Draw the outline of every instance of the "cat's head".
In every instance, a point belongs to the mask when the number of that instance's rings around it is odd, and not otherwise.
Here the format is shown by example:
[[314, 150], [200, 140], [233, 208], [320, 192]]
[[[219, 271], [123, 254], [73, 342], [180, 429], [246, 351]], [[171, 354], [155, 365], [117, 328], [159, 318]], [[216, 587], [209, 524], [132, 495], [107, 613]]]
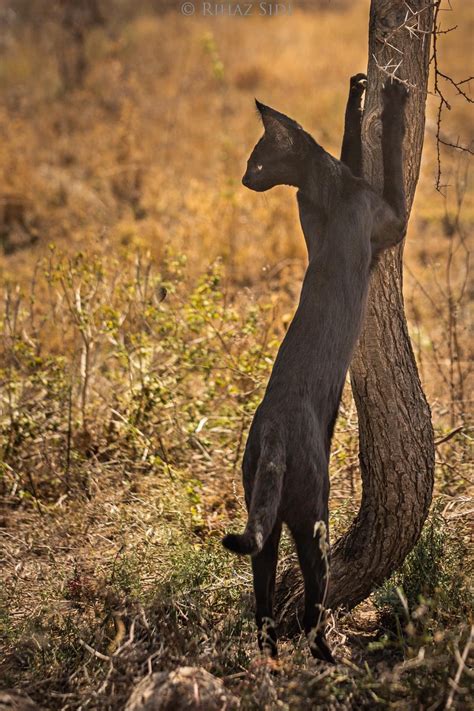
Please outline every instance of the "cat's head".
[[259, 192], [265, 191], [277, 185], [290, 185], [301, 188], [306, 174], [307, 136], [301, 126], [290, 118], [256, 100], [256, 105], [264, 126], [265, 133], [255, 147], [248, 161], [247, 168], [242, 180], [243, 184], [250, 189]]

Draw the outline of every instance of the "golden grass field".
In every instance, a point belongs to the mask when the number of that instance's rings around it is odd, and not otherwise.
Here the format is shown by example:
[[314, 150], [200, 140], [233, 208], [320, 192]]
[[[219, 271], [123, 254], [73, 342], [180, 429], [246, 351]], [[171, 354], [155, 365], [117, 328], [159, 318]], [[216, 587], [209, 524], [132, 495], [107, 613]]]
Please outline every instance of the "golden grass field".
[[[153, 669], [171, 669], [182, 663], [201, 665], [224, 679], [227, 687], [242, 698], [242, 708], [413, 709], [443, 708], [467, 637], [472, 611], [466, 580], [472, 567], [467, 551], [468, 515], [472, 511], [469, 318], [469, 246], [474, 224], [474, 197], [467, 153], [442, 148], [442, 193], [436, 190], [436, 97], [429, 95], [422, 169], [406, 242], [404, 294], [412, 338], [437, 437], [459, 430], [438, 448], [434, 512], [416, 554], [389, 587], [344, 619], [335, 618], [332, 639], [342, 664], [325, 676], [306, 655], [303, 640], [284, 642], [280, 675], [274, 678], [255, 658], [248, 563], [229, 559], [218, 542], [231, 521], [244, 516], [239, 469], [246, 429], [266, 382], [277, 347], [297, 301], [306, 258], [293, 191], [283, 187], [259, 196], [240, 184], [246, 160], [261, 131], [253, 103], [254, 96], [297, 119], [332, 154], [339, 155], [349, 76], [366, 68], [368, 0], [320, 4], [311, 12], [297, 8], [288, 17], [184, 17], [177, 6], [122, 2], [103, 4], [105, 23], [86, 31], [84, 85], [66, 87], [60, 68], [75, 49], [48, 3], [19, 4], [16, 16], [0, 8], [0, 241], [0, 277], [3, 283], [0, 428], [3, 507], [0, 677], [50, 709], [121, 709], [134, 681]], [[358, 508], [357, 416], [348, 390], [342, 405], [332, 456], [332, 526], [341, 532]], [[454, 0], [451, 11], [441, 12], [442, 27], [458, 27], [438, 40], [441, 70], [459, 81], [472, 73], [473, 4]], [[474, 135], [469, 103], [447, 87], [452, 109], [443, 113], [442, 136], [471, 146]], [[468, 708], [468, 679], [461, 678], [451, 708]], [[411, 606], [408, 620], [400, 616], [392, 590], [399, 585]], [[84, 642], [107, 659], [88, 653]]]

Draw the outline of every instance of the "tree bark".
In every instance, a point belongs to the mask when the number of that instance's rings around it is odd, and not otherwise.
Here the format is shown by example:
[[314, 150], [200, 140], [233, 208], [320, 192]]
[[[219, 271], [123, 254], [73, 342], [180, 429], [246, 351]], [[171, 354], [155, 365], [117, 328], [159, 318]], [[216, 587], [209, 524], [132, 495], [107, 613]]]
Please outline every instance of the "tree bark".
[[[332, 608], [341, 605], [349, 609], [364, 599], [398, 567], [417, 541], [431, 503], [434, 469], [434, 445], [430, 411], [422, 389], [406, 323], [402, 290], [403, 245], [384, 254], [372, 276], [365, 323], [351, 367], [351, 382], [359, 420], [360, 463], [363, 489], [361, 507], [349, 530], [337, 541], [332, 551], [331, 578], [327, 605]], [[431, 0], [372, 0], [370, 9], [368, 83], [362, 130], [363, 142], [364, 176], [380, 194], [383, 188], [381, 141], [381, 88], [391, 72], [410, 86], [410, 96], [407, 106], [407, 129], [404, 145], [407, 206], [411, 209], [418, 179], [423, 144], [430, 47], [434, 10]], [[277, 603], [279, 615], [282, 619], [302, 596], [301, 587], [293, 569], [284, 573]]]

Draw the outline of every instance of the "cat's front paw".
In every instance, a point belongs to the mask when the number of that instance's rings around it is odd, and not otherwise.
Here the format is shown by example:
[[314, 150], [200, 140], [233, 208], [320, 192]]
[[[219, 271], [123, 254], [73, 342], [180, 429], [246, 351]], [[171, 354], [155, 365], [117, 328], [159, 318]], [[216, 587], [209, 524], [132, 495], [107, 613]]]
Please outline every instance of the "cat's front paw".
[[390, 78], [385, 83], [382, 90], [383, 101], [385, 106], [396, 104], [397, 105], [404, 105], [408, 99], [409, 91], [405, 85], [399, 81]]
[[350, 78], [350, 91], [352, 95], [362, 96], [362, 95], [366, 89], [367, 85], [367, 76], [363, 73], [358, 73]]

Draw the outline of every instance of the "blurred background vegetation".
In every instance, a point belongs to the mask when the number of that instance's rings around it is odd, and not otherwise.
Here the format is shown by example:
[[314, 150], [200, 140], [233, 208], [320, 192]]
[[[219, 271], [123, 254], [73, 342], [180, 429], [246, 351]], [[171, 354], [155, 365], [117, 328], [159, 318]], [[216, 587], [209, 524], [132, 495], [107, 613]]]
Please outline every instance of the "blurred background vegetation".
[[[244, 514], [239, 469], [246, 432], [297, 299], [306, 261], [293, 191], [282, 187], [258, 196], [239, 184], [249, 152], [262, 132], [253, 107], [254, 96], [297, 119], [329, 151], [338, 156], [349, 77], [366, 67], [368, 0], [293, 2], [291, 17], [184, 17], [173, 0], [34, 0], [6, 0], [0, 4], [0, 271], [2, 285], [0, 374], [2, 387], [0, 418], [3, 586], [0, 592], [1, 672], [6, 684], [23, 688], [47, 708], [121, 708], [133, 682], [153, 669], [170, 669], [184, 662], [204, 665], [240, 695], [244, 708], [434, 708], [448, 701], [473, 614], [466, 580], [473, 568], [468, 553], [468, 515], [472, 512], [469, 319], [469, 243], [474, 222], [474, 198], [467, 154], [441, 147], [443, 191], [437, 191], [436, 96], [429, 96], [422, 172], [405, 248], [405, 299], [413, 344], [432, 411], [438, 441], [435, 510], [418, 547], [401, 572], [352, 616], [333, 620], [332, 641], [343, 664], [321, 677], [299, 640], [287, 640], [278, 679], [256, 663], [250, 607], [248, 564], [227, 557], [218, 541], [231, 520]], [[360, 494], [355, 406], [346, 391], [331, 456], [333, 536], [342, 531], [356, 511]], [[439, 37], [439, 68], [458, 81], [470, 75], [474, 19], [473, 4], [455, 1], [441, 13], [442, 28], [458, 28]], [[469, 104], [446, 83], [451, 110], [443, 112], [442, 139], [469, 145], [474, 137]], [[450, 705], [465, 708], [468, 691], [462, 678]]]

